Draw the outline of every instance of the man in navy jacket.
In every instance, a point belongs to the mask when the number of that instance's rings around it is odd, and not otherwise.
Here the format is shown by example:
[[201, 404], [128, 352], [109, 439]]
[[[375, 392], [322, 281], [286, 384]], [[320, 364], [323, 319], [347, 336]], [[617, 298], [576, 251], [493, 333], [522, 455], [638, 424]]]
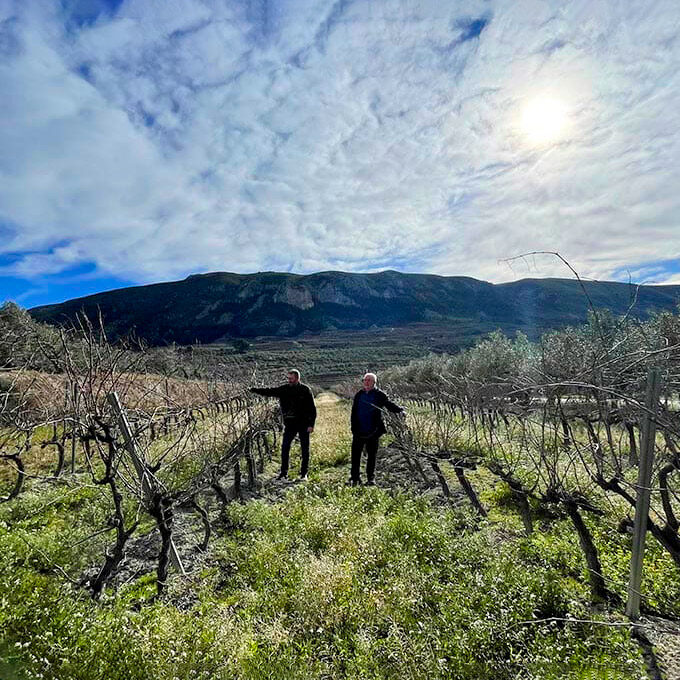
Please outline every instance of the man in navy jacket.
[[361, 484], [360, 469], [362, 452], [365, 446], [367, 454], [366, 471], [367, 485], [375, 485], [375, 465], [380, 436], [387, 433], [382, 415], [384, 409], [396, 413], [402, 413], [403, 409], [391, 401], [384, 392], [376, 387], [377, 378], [374, 373], [366, 373], [363, 378], [363, 389], [356, 393], [353, 402], [350, 421], [353, 438], [351, 452], [351, 475], [349, 483], [355, 485]]
[[310, 451], [310, 434], [313, 432], [317, 413], [312, 392], [309, 386], [300, 382], [300, 373], [297, 369], [293, 369], [288, 372], [288, 382], [280, 386], [269, 388], [250, 388], [251, 392], [264, 396], [279, 398], [284, 424], [281, 453], [281, 468], [278, 479], [286, 479], [288, 474], [290, 448], [295, 437], [299, 436], [302, 460], [299, 480], [306, 481], [309, 467]]

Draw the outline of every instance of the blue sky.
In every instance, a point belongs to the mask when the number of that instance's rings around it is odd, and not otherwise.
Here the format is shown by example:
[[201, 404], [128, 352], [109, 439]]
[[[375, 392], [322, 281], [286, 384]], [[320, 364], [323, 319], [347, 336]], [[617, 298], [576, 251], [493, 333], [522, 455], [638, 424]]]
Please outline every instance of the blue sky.
[[[31, 306], [124, 285], [176, 279], [204, 271], [373, 271], [385, 268], [475, 277], [497, 282], [530, 276], [569, 276], [560, 261], [547, 256], [505, 261], [529, 250], [558, 251], [586, 278], [680, 284], [680, 11], [676, 0], [540, 2], [536, 0], [76, 0], [0, 0], [0, 296]], [[560, 124], [545, 139], [532, 128], [557, 118]]]

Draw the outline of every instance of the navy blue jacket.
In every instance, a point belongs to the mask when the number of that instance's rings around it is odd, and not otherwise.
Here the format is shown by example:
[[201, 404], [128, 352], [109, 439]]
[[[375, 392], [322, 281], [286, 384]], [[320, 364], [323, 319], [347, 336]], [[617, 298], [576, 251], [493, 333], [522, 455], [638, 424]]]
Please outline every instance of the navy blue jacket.
[[366, 437], [371, 436], [381, 436], [387, 432], [382, 415], [384, 409], [394, 413], [398, 413], [403, 412], [403, 408], [392, 402], [382, 390], [374, 388], [376, 393], [375, 397], [374, 406], [373, 427], [370, 433], [363, 433], [361, 430], [358, 413], [358, 404], [360, 395], [364, 390], [359, 390], [354, 396], [350, 422], [353, 435]]

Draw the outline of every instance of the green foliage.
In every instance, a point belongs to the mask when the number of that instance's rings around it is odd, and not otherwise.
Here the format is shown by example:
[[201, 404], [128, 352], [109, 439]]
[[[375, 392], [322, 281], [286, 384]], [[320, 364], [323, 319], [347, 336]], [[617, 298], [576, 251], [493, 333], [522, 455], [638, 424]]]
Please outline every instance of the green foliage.
[[[312, 483], [291, 491], [277, 506], [261, 502], [230, 506], [228, 521], [233, 530], [216, 541], [211, 562], [196, 579], [172, 584], [175, 598], [197, 590], [198, 600], [186, 611], [162, 601], [133, 612], [128, 603], [143, 599], [152, 579], [144, 577], [101, 604], [91, 603], [82, 593], [32, 561], [36, 555], [9, 530], [9, 517], [25, 528], [36, 502], [23, 498], [11, 513], [3, 508], [0, 532], [0, 623], [5, 645], [21, 658], [27, 678], [91, 679], [194, 678], [485, 678], [499, 680], [521, 677], [561, 678], [600, 677], [605, 671], [622, 678], [636, 677], [640, 657], [626, 633], [595, 625], [526, 624], [535, 619], [588, 615], [583, 590], [570, 574], [579, 550], [558, 533], [507, 542], [491, 525], [477, 529], [466, 514], [432, 507], [426, 500], [401, 493], [393, 495], [379, 489], [361, 490]], [[77, 511], [78, 500], [64, 500], [67, 508]], [[53, 516], [47, 531], [56, 533]]]
[[[412, 360], [406, 367], [393, 367], [383, 375], [383, 380], [403, 393], [414, 396], [444, 392], [450, 397], [472, 396], [476, 397], [501, 396], [504, 392], [518, 397], [522, 389], [570, 381], [621, 390], [639, 391], [644, 385], [648, 367], [653, 364], [664, 365], [671, 376], [679, 369], [677, 347], [680, 343], [680, 316], [669, 312], [653, 314], [644, 323], [630, 316], [618, 317], [605, 309], [589, 312], [586, 324], [545, 332], [535, 344], [519, 332], [513, 340], [498, 329], [470, 348], [452, 356], [432, 354], [426, 357]], [[544, 394], [559, 394], [565, 388], [545, 387]]]
[[499, 331], [495, 331], [468, 351], [467, 376], [472, 380], [479, 383], [494, 383], [511, 381], [521, 375], [525, 374], [531, 358], [532, 347], [527, 338], [524, 334], [518, 333], [514, 342]]
[[53, 370], [53, 364], [44, 350], [48, 347], [50, 352], [58, 351], [59, 337], [58, 331], [51, 326], [39, 323], [32, 318], [28, 312], [12, 302], [6, 302], [0, 308], [0, 368], [17, 368], [24, 367], [42, 370]]
[[453, 356], [431, 354], [425, 358], [413, 360], [405, 367], [393, 367], [382, 376], [385, 382], [412, 395], [437, 392], [441, 390], [453, 393], [463, 385], [469, 390], [485, 390], [496, 385], [505, 384], [515, 387], [527, 379], [527, 374], [533, 370], [536, 348], [524, 334], [518, 332], [513, 341], [497, 329], [471, 347]]

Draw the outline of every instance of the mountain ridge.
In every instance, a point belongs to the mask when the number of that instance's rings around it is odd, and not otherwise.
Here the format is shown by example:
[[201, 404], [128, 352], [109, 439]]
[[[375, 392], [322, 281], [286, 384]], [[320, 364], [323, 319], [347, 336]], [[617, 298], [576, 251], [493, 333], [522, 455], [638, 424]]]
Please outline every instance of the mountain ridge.
[[54, 324], [73, 321], [80, 311], [92, 317], [101, 312], [106, 327], [112, 338], [127, 334], [131, 329], [152, 345], [220, 342], [230, 338], [268, 336], [292, 337], [322, 331], [364, 329], [370, 326], [403, 326], [424, 322], [450, 326], [459, 323], [487, 328], [490, 323], [507, 330], [524, 330], [531, 338], [548, 329], [582, 322], [586, 319], [590, 297], [595, 308], [607, 308], [617, 314], [625, 313], [634, 301], [633, 313], [643, 318], [655, 311], [675, 310], [680, 300], [680, 286], [638, 286], [616, 282], [582, 281], [558, 278], [530, 279], [494, 284], [469, 277], [404, 273], [388, 270], [369, 274], [328, 271], [305, 274], [262, 272], [247, 274], [216, 272], [191, 275], [182, 280], [122, 288], [31, 309], [30, 313], [38, 320]]

